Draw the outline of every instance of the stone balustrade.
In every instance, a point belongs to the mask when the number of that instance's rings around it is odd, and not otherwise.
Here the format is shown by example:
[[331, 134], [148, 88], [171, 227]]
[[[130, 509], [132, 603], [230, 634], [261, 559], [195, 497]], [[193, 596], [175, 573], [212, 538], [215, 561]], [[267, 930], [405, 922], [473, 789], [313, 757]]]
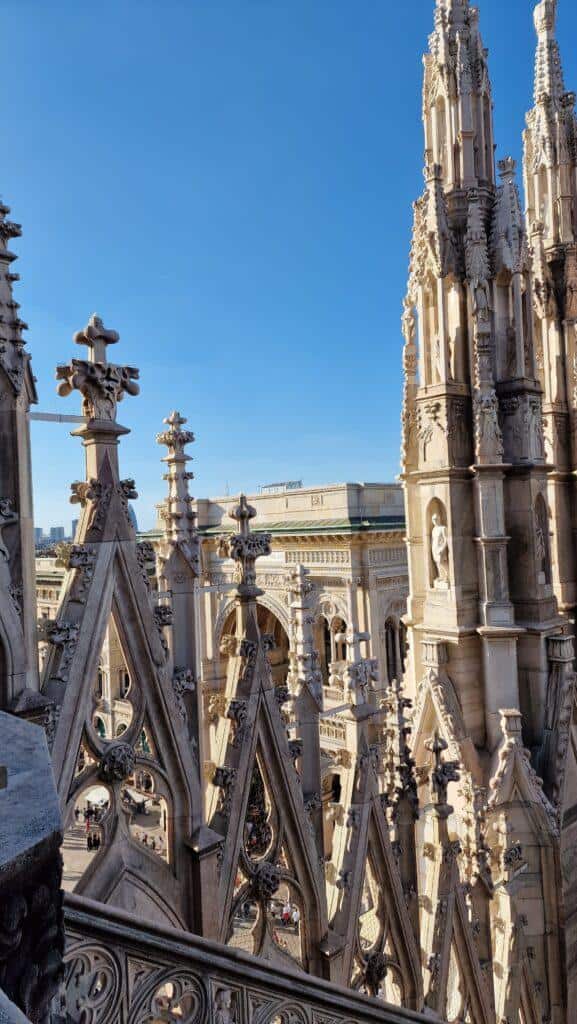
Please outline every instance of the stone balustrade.
[[130, 914], [68, 893], [65, 900], [66, 947], [66, 1008], [72, 1019], [98, 1024], [154, 1024], [158, 1021], [192, 1024], [378, 1024], [425, 1024], [422, 1015], [392, 1007], [310, 976], [275, 966], [266, 960], [253, 958], [242, 952], [169, 927], [137, 923]]

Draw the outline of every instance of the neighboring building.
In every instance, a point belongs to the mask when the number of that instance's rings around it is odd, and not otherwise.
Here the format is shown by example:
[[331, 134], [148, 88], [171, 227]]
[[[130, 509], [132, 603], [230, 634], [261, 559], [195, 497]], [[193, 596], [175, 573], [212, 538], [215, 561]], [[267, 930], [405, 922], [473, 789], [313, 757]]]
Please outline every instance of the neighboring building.
[[[335, 639], [353, 628], [368, 635], [368, 653], [379, 661], [383, 686], [401, 674], [404, 643], [401, 620], [406, 608], [408, 585], [404, 539], [404, 512], [402, 490], [397, 484], [348, 484], [307, 487], [264, 490], [248, 499], [256, 511], [254, 529], [272, 534], [272, 555], [259, 561], [257, 580], [265, 593], [259, 600], [262, 631], [276, 635], [278, 645], [274, 655], [279, 680], [288, 673], [290, 647], [289, 634], [288, 586], [290, 575], [298, 565], [306, 566], [315, 589], [316, 636], [324, 682], [328, 685], [331, 664], [343, 661], [343, 642]], [[219, 556], [217, 539], [230, 529], [230, 513], [239, 498], [198, 499], [193, 505], [202, 546], [203, 586], [202, 620], [204, 624], [202, 656], [202, 677], [208, 689], [219, 688], [226, 678], [226, 661], [219, 653], [222, 637], [230, 631], [234, 606], [234, 563]], [[152, 541], [159, 537], [158, 531], [145, 535]]]
[[65, 571], [63, 566], [56, 556], [37, 554], [35, 563], [36, 571], [36, 596], [39, 617], [43, 619], [51, 619], [56, 618]]
[[[402, 675], [405, 655], [405, 634], [401, 619], [406, 610], [408, 580], [404, 539], [404, 506], [401, 486], [389, 484], [345, 484], [306, 488], [262, 489], [259, 495], [248, 498], [257, 511], [255, 529], [272, 533], [272, 555], [259, 561], [258, 581], [265, 592], [259, 600], [259, 624], [264, 632], [274, 635], [278, 645], [272, 655], [276, 681], [286, 682], [291, 657], [289, 598], [290, 575], [299, 564], [306, 566], [315, 587], [315, 634], [326, 697], [340, 703], [343, 698], [343, 673], [346, 660], [346, 635], [353, 627], [368, 636], [366, 655], [377, 659], [383, 692], [390, 681]], [[230, 529], [229, 514], [238, 499], [228, 498], [200, 499], [194, 503], [202, 552], [203, 575], [201, 585], [201, 675], [207, 703], [225, 687], [228, 659], [220, 650], [223, 638], [231, 632], [234, 616], [234, 563], [218, 555], [218, 538]], [[36, 561], [37, 594], [41, 618], [55, 618], [65, 569], [57, 557], [39, 556]], [[163, 535], [159, 529], [139, 536], [156, 546]], [[127, 666], [119, 663], [115, 670], [123, 674]], [[154, 559], [149, 564], [154, 587]]]
[[34, 533], [35, 545], [40, 545], [44, 538], [43, 528], [35, 528]]
[[65, 531], [64, 527], [60, 526], [54, 526], [50, 528], [49, 534], [49, 538], [52, 543], [56, 543], [65, 539]]

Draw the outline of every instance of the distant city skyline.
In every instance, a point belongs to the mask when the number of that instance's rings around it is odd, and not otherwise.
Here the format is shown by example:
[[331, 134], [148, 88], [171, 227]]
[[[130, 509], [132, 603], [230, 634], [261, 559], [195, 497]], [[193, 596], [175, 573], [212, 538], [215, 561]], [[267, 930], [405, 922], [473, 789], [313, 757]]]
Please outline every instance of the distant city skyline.
[[[22, 279], [14, 292], [26, 322], [41, 411], [79, 414], [78, 400], [55, 397], [54, 366], [77, 354], [71, 338], [95, 311], [122, 336], [113, 358], [141, 368], [141, 396], [124, 401], [118, 418], [133, 432], [121, 441], [121, 473], [136, 480], [138, 517], [144, 530], [154, 525], [155, 505], [166, 493], [155, 436], [171, 409], [179, 409], [195, 433], [193, 495], [251, 492], [270, 481], [301, 478], [306, 485], [352, 480], [393, 480], [398, 473], [401, 360], [400, 316], [406, 283], [413, 201], [422, 191], [421, 62], [433, 24], [434, 0], [421, 0], [400, 10], [379, 0], [364, 0], [362, 11], [345, 0], [292, 0], [291, 4], [228, 0], [213, 4], [169, 4], [153, 17], [135, 17], [134, 3], [34, 5], [35, 31], [30, 33], [29, 5], [7, 5], [4, 14], [6, 80], [14, 83], [2, 103], [5, 148], [0, 187], [24, 233], [13, 245]], [[520, 157], [524, 115], [532, 103], [532, 69], [535, 44], [531, 3], [513, 0], [507, 5], [508, 32], [502, 32], [502, 0], [482, 0], [480, 21], [494, 87], [497, 155]], [[84, 476], [82, 447], [64, 424], [31, 424], [37, 523], [68, 523], [70, 483]], [[570, 41], [577, 31], [577, 6], [565, 0], [559, 4], [559, 37]], [[87, 75], [71, 53], [105, 52], [107, 74]], [[567, 89], [577, 89], [577, 53], [567, 44], [563, 53]]]

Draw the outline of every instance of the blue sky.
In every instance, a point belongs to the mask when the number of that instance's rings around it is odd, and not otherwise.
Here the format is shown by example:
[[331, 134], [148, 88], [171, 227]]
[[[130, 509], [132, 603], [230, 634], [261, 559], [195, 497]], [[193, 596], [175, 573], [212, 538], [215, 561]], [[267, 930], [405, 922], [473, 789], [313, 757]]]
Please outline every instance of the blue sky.
[[[179, 408], [196, 434], [194, 495], [232, 493], [277, 480], [301, 478], [307, 483], [392, 479], [398, 471], [401, 344], [399, 321], [407, 271], [412, 201], [422, 189], [421, 59], [432, 24], [434, 0], [399, 4], [386, 0], [102, 0], [98, 2], [3, 2], [2, 166], [0, 188], [25, 233], [14, 245], [22, 278], [16, 295], [31, 329], [28, 336], [43, 411], [78, 413], [78, 397], [56, 397], [53, 367], [73, 355], [72, 335], [95, 310], [122, 335], [113, 357], [141, 368], [141, 395], [120, 405], [119, 420], [133, 430], [120, 449], [123, 475], [135, 477], [140, 496], [135, 508], [142, 526], [152, 526], [154, 505], [165, 493], [155, 436], [171, 408]], [[520, 155], [524, 114], [531, 104], [534, 39], [530, 0], [480, 0], [482, 27], [493, 77], [498, 155]], [[82, 474], [82, 449], [63, 426], [35, 425], [32, 431], [37, 524], [70, 523], [69, 482]], [[559, 27], [567, 85], [577, 89], [577, 11], [571, 0], [561, 0]]]

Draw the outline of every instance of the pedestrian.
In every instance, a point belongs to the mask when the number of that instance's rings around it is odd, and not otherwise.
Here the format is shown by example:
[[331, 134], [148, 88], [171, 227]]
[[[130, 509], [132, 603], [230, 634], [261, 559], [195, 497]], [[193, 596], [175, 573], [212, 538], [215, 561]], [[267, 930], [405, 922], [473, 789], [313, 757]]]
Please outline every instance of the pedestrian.
[[87, 850], [91, 852], [93, 848], [92, 835], [90, 832], [87, 835], [87, 841], [86, 839], [87, 846]]
[[297, 933], [300, 921], [300, 913], [299, 908], [295, 906], [292, 913], [292, 923]]
[[154, 837], [153, 836], [151, 843], [151, 848], [154, 852], [156, 849], [156, 842]]
[[148, 835], [146, 834], [144, 834], [143, 841], [144, 845], [148, 846]]

